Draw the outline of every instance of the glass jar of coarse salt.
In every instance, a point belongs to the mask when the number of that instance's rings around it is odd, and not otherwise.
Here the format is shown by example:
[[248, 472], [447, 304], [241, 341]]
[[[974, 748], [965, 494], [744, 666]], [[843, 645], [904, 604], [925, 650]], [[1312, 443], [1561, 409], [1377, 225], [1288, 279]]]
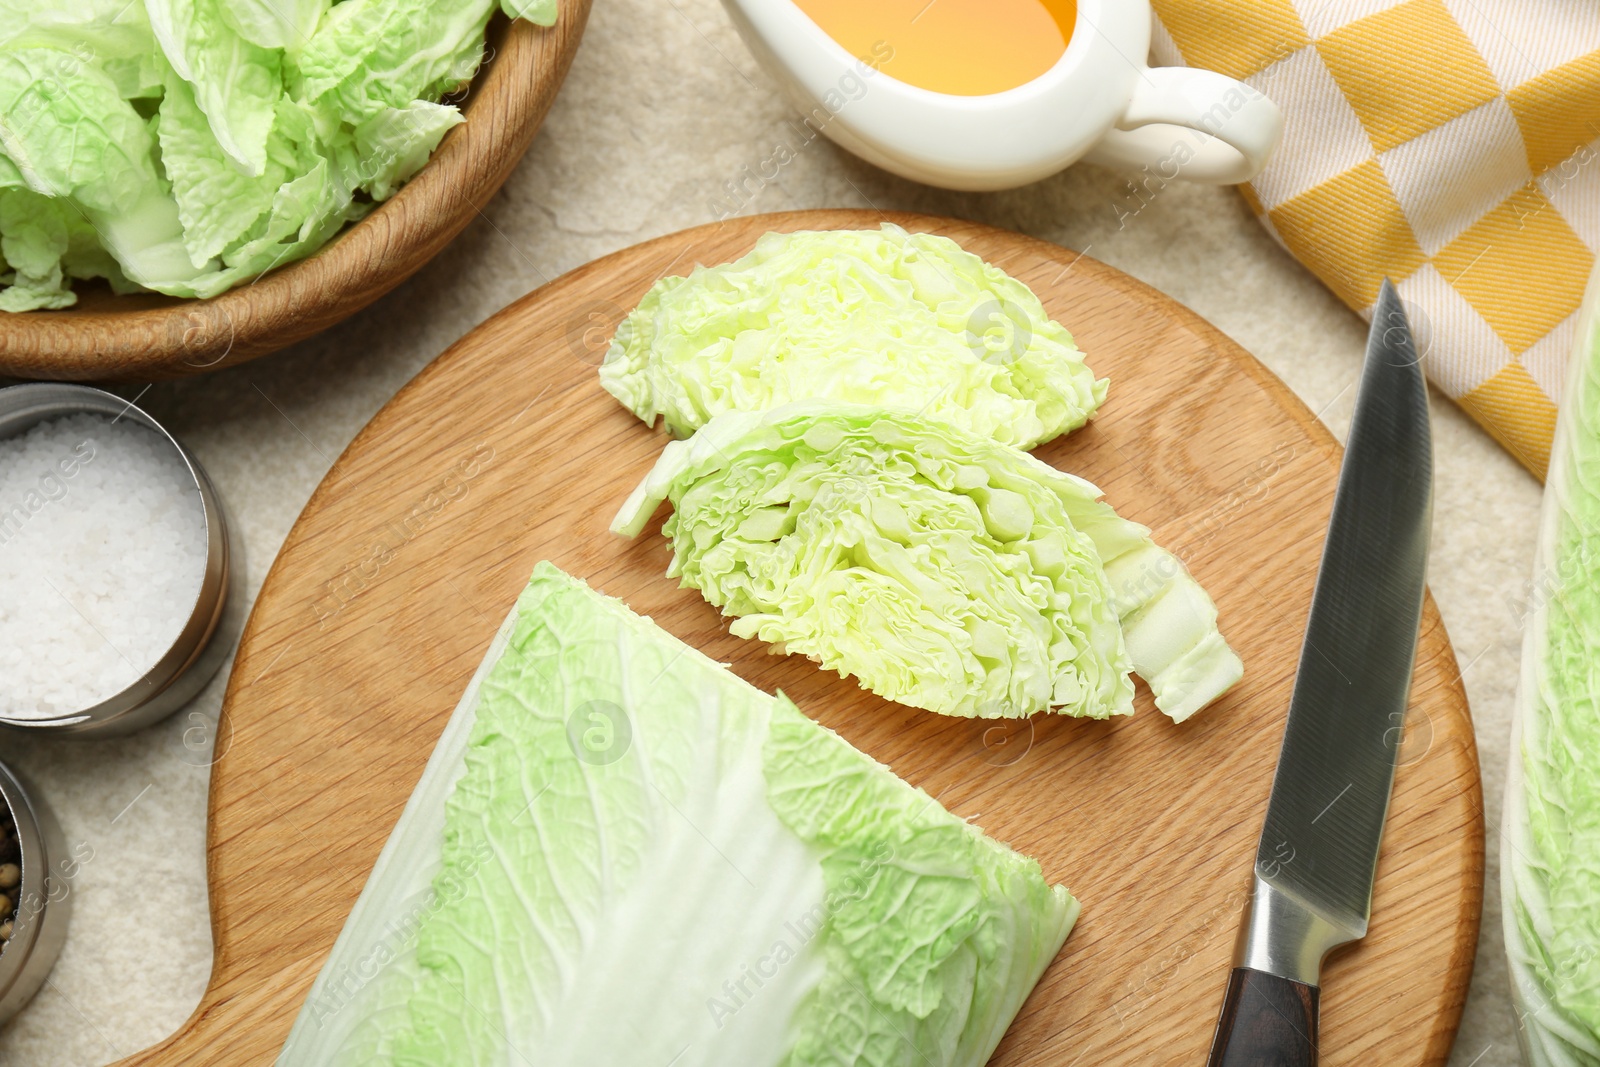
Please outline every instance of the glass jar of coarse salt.
[[220, 665], [237, 634], [239, 596], [229, 594], [241, 570], [216, 491], [195, 459], [147, 413], [108, 392], [76, 385], [33, 383], [0, 389], [0, 727], [98, 735], [130, 732], [170, 714], [193, 697]]

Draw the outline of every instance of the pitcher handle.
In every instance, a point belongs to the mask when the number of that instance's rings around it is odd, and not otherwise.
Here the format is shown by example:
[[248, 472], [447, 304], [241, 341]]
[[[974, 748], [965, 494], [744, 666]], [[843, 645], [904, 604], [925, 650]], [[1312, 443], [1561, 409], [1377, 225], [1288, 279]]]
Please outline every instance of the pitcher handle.
[[1283, 113], [1270, 99], [1249, 85], [1212, 71], [1182, 67], [1144, 68], [1130, 104], [1119, 121], [1086, 156], [1087, 160], [1123, 169], [1153, 168], [1167, 178], [1177, 177], [1205, 184], [1238, 184], [1258, 176], [1282, 136]]

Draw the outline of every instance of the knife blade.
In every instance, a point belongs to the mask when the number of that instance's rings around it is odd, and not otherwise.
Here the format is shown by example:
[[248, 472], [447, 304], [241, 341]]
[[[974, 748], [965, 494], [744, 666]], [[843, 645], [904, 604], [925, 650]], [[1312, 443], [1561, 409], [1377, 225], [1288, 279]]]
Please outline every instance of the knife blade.
[[1366, 935], [1375, 873], [1403, 727], [1422, 609], [1431, 513], [1431, 440], [1425, 382], [1404, 308], [1391, 284], [1385, 279], [1373, 316], [1355, 410], [1342, 464], [1269, 803], [1255, 861], [1253, 888], [1209, 1061], [1210, 1067], [1278, 1067], [1316, 1063], [1317, 1005], [1322, 960], [1331, 949]]

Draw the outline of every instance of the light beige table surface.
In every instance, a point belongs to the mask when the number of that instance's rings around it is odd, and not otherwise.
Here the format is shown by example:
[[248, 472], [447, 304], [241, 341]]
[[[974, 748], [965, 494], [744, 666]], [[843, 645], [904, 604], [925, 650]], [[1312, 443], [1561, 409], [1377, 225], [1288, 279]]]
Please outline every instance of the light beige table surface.
[[[521, 294], [596, 257], [657, 235], [736, 213], [828, 206], [896, 208], [967, 217], [1046, 238], [1105, 260], [1188, 304], [1261, 358], [1342, 436], [1348, 422], [1366, 327], [1266, 236], [1233, 190], [1172, 185], [1140, 196], [1118, 175], [1086, 165], [1020, 191], [983, 195], [946, 193], [892, 178], [820, 140], [805, 144], [792, 111], [745, 51], [716, 0], [600, 0], [567, 84], [527, 158], [479, 221], [409, 284], [341, 327], [274, 357], [211, 377], [150, 387], [140, 401], [198, 453], [244, 532], [251, 596], [304, 502], [346, 443], [394, 392], [457, 337]], [[222, 686], [219, 678], [193, 708], [127, 741], [67, 744], [0, 738], [0, 756], [34, 776], [73, 840], [94, 850], [76, 885], [76, 911], [69, 943], [46, 991], [0, 1034], [0, 1067], [87, 1067], [116, 1060], [173, 1032], [197, 1003], [211, 966], [203, 863], [207, 762]], [[1454, 1067], [1504, 1067], [1518, 1062], [1499, 928], [1498, 829], [1519, 643], [1521, 590], [1529, 577], [1540, 486], [1449, 402], [1435, 395], [1436, 506], [1430, 581], [1456, 648], [1477, 725], [1490, 836], [1483, 931], [1472, 992], [1453, 1058]], [[771, 182], [748, 176], [793, 153]], [[742, 183], [750, 199], [741, 207], [727, 200], [728, 183]], [[295, 923], [295, 901], [283, 900], [282, 922]]]

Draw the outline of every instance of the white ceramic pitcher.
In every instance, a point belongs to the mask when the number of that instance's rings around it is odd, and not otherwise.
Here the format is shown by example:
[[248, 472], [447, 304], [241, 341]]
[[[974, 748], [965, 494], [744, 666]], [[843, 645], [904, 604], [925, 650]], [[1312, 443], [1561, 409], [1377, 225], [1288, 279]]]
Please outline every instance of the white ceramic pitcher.
[[1213, 71], [1147, 66], [1152, 17], [1149, 0], [1079, 0], [1075, 27], [1063, 56], [1042, 75], [1015, 88], [980, 96], [951, 95], [910, 85], [876, 69], [871, 56], [854, 57], [790, 0], [723, 0], [737, 28], [759, 61], [771, 71], [811, 124], [842, 147], [891, 172], [924, 183], [958, 190], [990, 190], [1014, 187], [1044, 178], [1080, 159], [1204, 183], [1225, 184], [1247, 181], [1259, 173], [1282, 133], [1282, 117], [1276, 105], [1252, 87]]

